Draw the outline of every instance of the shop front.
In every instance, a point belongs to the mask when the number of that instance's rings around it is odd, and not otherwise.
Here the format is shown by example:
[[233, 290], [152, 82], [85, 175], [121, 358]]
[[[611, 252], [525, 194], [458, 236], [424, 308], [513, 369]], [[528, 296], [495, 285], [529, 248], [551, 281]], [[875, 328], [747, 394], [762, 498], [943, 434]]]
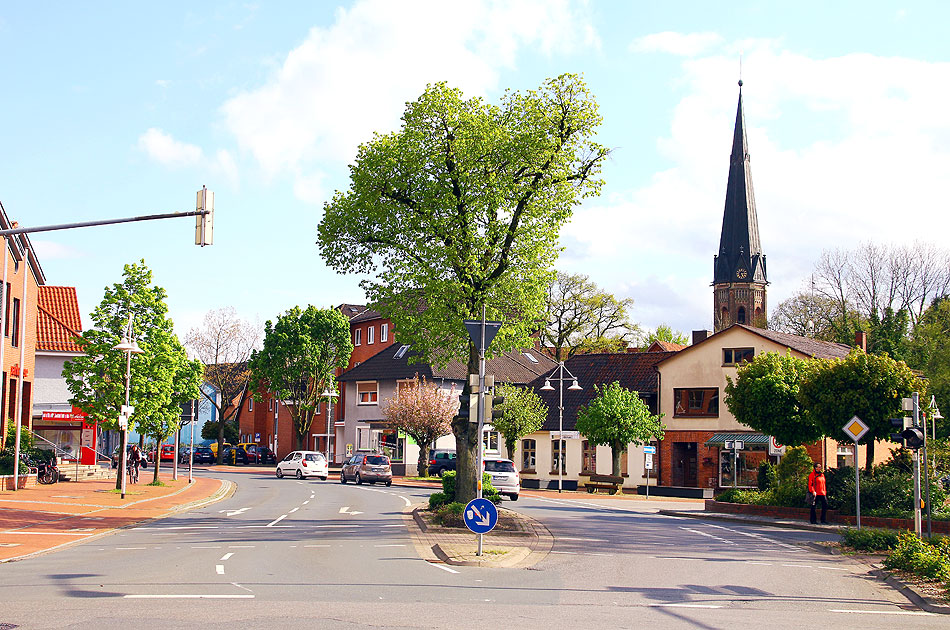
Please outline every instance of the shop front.
[[80, 464], [97, 464], [97, 427], [95, 421], [89, 419], [85, 413], [74, 407], [72, 411], [43, 411], [41, 418], [34, 421], [33, 431], [37, 437], [35, 444], [38, 449], [51, 450], [64, 459], [75, 462], [78, 458]]
[[764, 461], [769, 461], [769, 436], [755, 433], [716, 433], [704, 445], [719, 448], [719, 464], [718, 487], [723, 488], [756, 488], [758, 484], [758, 467]]

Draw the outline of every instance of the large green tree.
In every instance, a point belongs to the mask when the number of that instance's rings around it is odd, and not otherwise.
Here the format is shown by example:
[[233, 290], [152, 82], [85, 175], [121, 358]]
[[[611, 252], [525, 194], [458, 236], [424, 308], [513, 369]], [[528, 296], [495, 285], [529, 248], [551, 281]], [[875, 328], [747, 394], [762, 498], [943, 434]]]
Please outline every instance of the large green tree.
[[72, 395], [70, 402], [98, 421], [107, 429], [116, 429], [120, 407], [125, 403], [126, 385], [126, 354], [114, 349], [125, 333], [130, 313], [133, 318], [133, 336], [143, 353], [132, 355], [129, 400], [135, 410], [130, 419], [129, 428], [154, 437], [159, 443], [174, 432], [181, 411], [180, 402], [197, 397], [200, 380], [200, 361], [189, 361], [183, 347], [174, 334], [172, 321], [167, 317], [166, 290], [152, 283], [152, 273], [143, 260], [124, 266], [122, 281], [105, 288], [103, 299], [90, 316], [92, 327], [84, 331], [76, 340], [84, 354], [64, 364], [63, 376]]
[[[609, 151], [592, 140], [601, 121], [596, 102], [579, 76], [567, 74], [546, 81], [537, 91], [506, 92], [497, 106], [477, 98], [465, 99], [460, 91], [441, 83], [429, 86], [417, 100], [406, 105], [401, 130], [376, 137], [359, 147], [355, 163], [350, 168], [350, 187], [327, 202], [318, 230], [318, 244], [327, 265], [342, 273], [373, 274], [360, 283], [368, 298], [383, 315], [391, 319], [402, 341], [413, 346], [422, 360], [442, 365], [452, 359], [466, 361], [469, 373], [477, 372], [479, 355], [462, 322], [480, 317], [484, 306], [488, 318], [505, 321], [488, 354], [528, 345], [545, 318], [545, 297], [558, 251], [559, 230], [582, 198], [600, 191], [600, 168]], [[476, 493], [475, 451], [478, 431], [463, 417], [452, 421], [458, 455], [457, 499], [468, 502]]]
[[844, 359], [816, 359], [813, 368], [799, 386], [800, 403], [807, 410], [807, 418], [821, 428], [824, 435], [843, 441], [847, 440], [842, 428], [856, 414], [870, 429], [862, 440], [868, 447], [867, 470], [872, 470], [874, 454], [874, 440], [887, 440], [893, 429], [888, 419], [902, 416], [902, 398], [910, 396], [915, 390], [925, 395], [925, 383], [919, 379], [903, 361], [897, 361], [886, 355], [876, 355], [854, 350]]
[[545, 345], [553, 350], [553, 356], [562, 361], [580, 352], [611, 351], [624, 351], [638, 331], [638, 327], [629, 322], [627, 312], [633, 305], [633, 298], [620, 299], [599, 288], [587, 275], [558, 272], [548, 289], [546, 298], [547, 324], [542, 330], [542, 338]]
[[304, 309], [296, 306], [277, 318], [276, 324], [268, 320], [265, 324], [265, 335], [262, 349], [253, 353], [250, 363], [250, 387], [257, 397], [269, 390], [287, 408], [293, 423], [297, 449], [304, 449], [317, 407], [324, 398], [323, 393], [332, 388], [334, 370], [346, 368], [353, 350], [349, 322], [337, 309], [319, 309], [311, 305]]
[[[907, 363], [914, 368], [920, 369], [928, 379], [928, 390], [934, 395], [938, 407], [950, 408], [950, 297], [944, 296], [934, 300], [928, 309], [922, 314], [913, 330], [908, 345]], [[950, 421], [945, 419], [934, 423], [938, 437], [947, 438]]]
[[726, 405], [737, 420], [755, 430], [775, 437], [781, 443], [791, 447], [811, 443], [823, 436], [823, 429], [803, 409], [799, 400], [799, 388], [802, 381], [807, 375], [810, 365], [807, 360], [795, 357], [789, 353], [784, 355], [773, 352], [757, 354], [752, 361], [738, 367], [735, 380], [727, 376]]
[[612, 475], [621, 476], [621, 455], [627, 449], [629, 444], [642, 445], [653, 439], [663, 439], [665, 427], [661, 420], [662, 415], [653, 415], [638, 393], [622, 387], [617, 380], [607, 385], [594, 385], [596, 396], [578, 411], [576, 429], [594, 444], [610, 446], [612, 455]]
[[541, 428], [548, 414], [548, 407], [537, 393], [529, 387], [519, 387], [511, 385], [502, 385], [496, 390], [496, 394], [505, 397], [501, 405], [502, 417], [490, 420], [492, 424], [503, 436], [509, 458], [515, 459], [515, 447], [519, 439], [537, 431]]

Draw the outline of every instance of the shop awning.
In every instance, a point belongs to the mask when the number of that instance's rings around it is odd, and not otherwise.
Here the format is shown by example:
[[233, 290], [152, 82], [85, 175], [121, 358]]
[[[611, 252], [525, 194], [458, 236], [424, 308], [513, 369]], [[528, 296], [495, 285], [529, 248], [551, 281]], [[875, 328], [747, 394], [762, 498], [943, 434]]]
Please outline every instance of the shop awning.
[[770, 437], [759, 433], [715, 433], [710, 439], [705, 442], [704, 446], [713, 446], [722, 445], [727, 441], [732, 441], [739, 440], [743, 441], [747, 444], [757, 444], [767, 445]]

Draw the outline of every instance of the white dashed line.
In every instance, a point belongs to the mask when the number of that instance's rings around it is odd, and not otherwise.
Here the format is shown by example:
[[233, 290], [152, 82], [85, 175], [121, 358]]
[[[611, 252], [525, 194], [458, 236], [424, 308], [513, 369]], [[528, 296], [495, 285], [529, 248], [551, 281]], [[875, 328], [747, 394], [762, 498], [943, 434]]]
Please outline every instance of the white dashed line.
[[220, 558], [220, 561], [226, 561], [231, 558], [234, 554], [233, 552], [231, 552], [224, 554], [225, 555]]
[[374, 545], [374, 547], [404, 547], [407, 545], [403, 544], [376, 544], [378, 545]]
[[433, 566], [454, 574], [458, 574], [460, 572], [449, 567], [439, 563], [430, 562], [426, 562], [431, 565], [429, 566]]
[[266, 527], [272, 527], [285, 518], [289, 515], [285, 514], [284, 514], [265, 526]]
[[901, 615], [931, 616], [933, 613], [921, 611], [886, 610], [860, 610], [838, 609], [830, 609], [829, 612], [840, 613], [865, 614]]
[[702, 536], [708, 537], [727, 544], [733, 545], [738, 544], [733, 541], [728, 540], [708, 533], [693, 529], [685, 527], [680, 528]]
[[299, 510], [299, 507], [295, 507], [289, 511], [289, 515], [291, 513], [297, 512], [295, 511]]
[[224, 573], [224, 565], [217, 564], [215, 568], [218, 575], [223, 575]]
[[659, 604], [647, 604], [648, 607], [667, 607], [690, 608], [715, 609], [719, 609], [723, 607], [719, 605], [691, 604], [683, 603], [661, 603]]
[[303, 502], [303, 505], [306, 505], [310, 503], [309, 499]]
[[592, 542], [607, 542], [607, 540], [603, 539], [590, 538], [572, 537], [557, 537], [557, 540], [579, 541]]
[[323, 544], [314, 544], [312, 545], [304, 545], [305, 548], [327, 548], [331, 547], [331, 545]]
[[118, 547], [115, 549], [120, 550], [143, 550], [147, 548], [145, 547]]

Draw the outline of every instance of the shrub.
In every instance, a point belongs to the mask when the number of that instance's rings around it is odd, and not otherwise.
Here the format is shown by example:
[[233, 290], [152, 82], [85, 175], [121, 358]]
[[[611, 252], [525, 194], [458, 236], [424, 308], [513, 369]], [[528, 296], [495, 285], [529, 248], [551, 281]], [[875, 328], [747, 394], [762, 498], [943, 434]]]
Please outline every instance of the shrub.
[[483, 497], [496, 505], [501, 503], [501, 497], [497, 489], [495, 489], [491, 483], [491, 476], [487, 473], [483, 473], [482, 492]]
[[450, 502], [449, 497], [443, 492], [437, 492], [430, 495], [429, 500], [429, 509], [433, 511], [442, 506]]
[[789, 448], [789, 449], [776, 468], [777, 485], [770, 488], [769, 493], [772, 505], [791, 507], [801, 507], [805, 505], [805, 496], [807, 492], [807, 481], [809, 473], [812, 469], [813, 463], [805, 448], [801, 446]]
[[896, 531], [868, 528], [861, 529], [847, 528], [841, 531], [842, 539], [844, 544], [857, 550], [866, 551], [885, 551], [894, 549], [898, 543], [898, 534]]
[[448, 502], [454, 502], [456, 485], [456, 471], [444, 471], [442, 478], [443, 493], [447, 496]]
[[433, 520], [436, 524], [448, 527], [464, 527], [464, 520], [462, 516], [465, 506], [466, 505], [458, 502], [452, 502], [441, 506], [434, 513]]
[[[861, 471], [861, 507], [863, 515], [890, 518], [912, 518], [913, 510], [913, 475], [897, 465], [882, 465], [875, 468], [871, 474]], [[829, 479], [828, 484], [829, 506], [843, 514], [853, 515], [855, 511], [855, 487], [854, 468], [846, 467], [825, 474]], [[938, 514], [946, 498], [946, 492], [935, 482], [931, 484], [931, 500]], [[922, 487], [922, 497], [926, 490]]]
[[900, 532], [897, 545], [884, 562], [886, 568], [908, 571], [920, 576], [945, 582], [950, 582], [950, 543], [946, 537], [931, 544], [925, 542], [912, 532]]
[[741, 489], [736, 488], [727, 490], [716, 497], [717, 501], [742, 504], [748, 504], [759, 505], [768, 504], [769, 493], [761, 492], [755, 490]]
[[765, 491], [777, 485], [778, 479], [775, 467], [771, 462], [764, 461], [759, 464], [757, 480], [757, 486], [760, 491]]

